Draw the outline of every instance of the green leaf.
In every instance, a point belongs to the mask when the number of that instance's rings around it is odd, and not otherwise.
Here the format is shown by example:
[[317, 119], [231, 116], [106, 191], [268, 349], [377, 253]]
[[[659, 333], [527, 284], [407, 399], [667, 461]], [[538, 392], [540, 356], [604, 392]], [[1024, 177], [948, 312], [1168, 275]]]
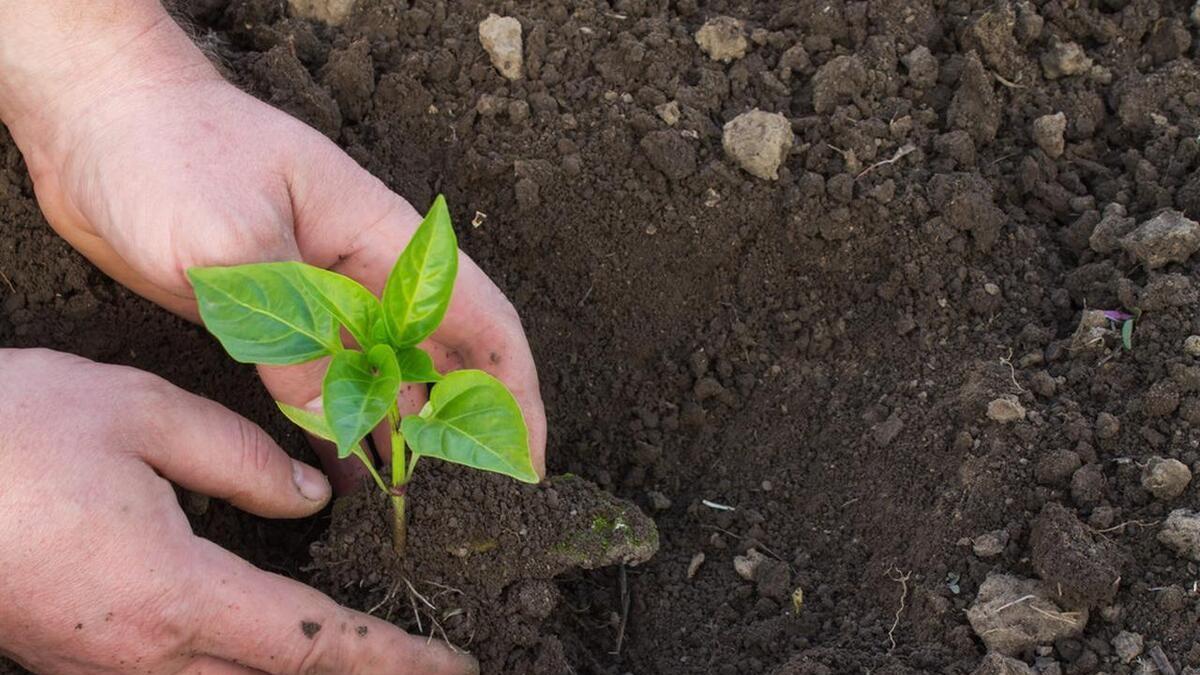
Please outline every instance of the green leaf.
[[1122, 338], [1122, 342], [1125, 350], [1130, 351], [1132, 350], [1132, 336], [1135, 320], [1133, 319], [1128, 319], [1123, 323], [1121, 332]]
[[278, 407], [288, 419], [305, 431], [320, 438], [331, 441], [335, 440], [332, 430], [323, 415], [312, 412], [276, 401]]
[[380, 302], [373, 294], [355, 280], [331, 271], [301, 263], [279, 263], [293, 266], [297, 275], [310, 285], [313, 297], [349, 331], [362, 348], [366, 349], [385, 340], [373, 340], [372, 327], [381, 319], [382, 313]]
[[310, 361], [342, 349], [337, 325], [328, 309], [314, 297], [309, 286], [297, 275], [292, 263], [263, 263], [228, 267], [191, 268], [187, 272], [196, 295], [200, 315], [205, 325], [235, 360], [245, 363], [288, 365]]
[[353, 350], [343, 350], [334, 356], [323, 382], [322, 393], [325, 418], [337, 445], [340, 459], [347, 457], [365, 436], [384, 419], [391, 406], [395, 404], [400, 384], [400, 372], [392, 347], [378, 344], [367, 354]]
[[382, 301], [389, 334], [394, 345], [399, 348], [414, 346], [430, 335], [442, 320], [448, 307], [457, 271], [458, 254], [456, 238], [444, 198], [439, 195], [408, 245], [398, 259], [386, 282]]
[[517, 401], [503, 384], [488, 374], [475, 370], [461, 370], [447, 373], [441, 382], [433, 386], [427, 407], [421, 414], [408, 417], [402, 421], [402, 431], [413, 453], [506, 475], [525, 482], [536, 483], [539, 479], [532, 465], [527, 428]]
[[415, 347], [396, 350], [396, 357], [400, 367], [402, 381], [408, 383], [430, 383], [442, 380], [442, 375], [438, 373], [434, 365], [432, 357], [422, 349]]

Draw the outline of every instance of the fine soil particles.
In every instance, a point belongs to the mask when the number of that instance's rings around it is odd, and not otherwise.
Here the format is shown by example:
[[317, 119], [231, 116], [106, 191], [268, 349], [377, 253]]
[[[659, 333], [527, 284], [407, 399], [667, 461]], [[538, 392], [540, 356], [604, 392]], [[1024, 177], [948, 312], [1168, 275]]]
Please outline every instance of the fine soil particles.
[[[261, 521], [194, 495], [182, 495], [197, 531], [271, 571], [288, 574], [414, 631], [446, 638], [481, 657], [485, 673], [689, 674], [1200, 673], [1200, 524], [1194, 471], [1200, 470], [1200, 255], [1200, 71], [1195, 62], [1199, 17], [1185, 0], [630, 0], [528, 1], [360, 0], [339, 27], [295, 16], [285, 0], [208, 0], [186, 4], [192, 27], [238, 85], [313, 125], [420, 210], [445, 193], [463, 246], [518, 307], [538, 361], [549, 418], [549, 474], [572, 476], [532, 488], [425, 464], [414, 491], [453, 524], [414, 510], [414, 554], [398, 567], [386, 561], [386, 503], [363, 494], [303, 523]], [[5, 136], [0, 156], [0, 345], [57, 349], [150, 370], [251, 417], [299, 457], [312, 457], [247, 369], [232, 363], [203, 331], [134, 296], [96, 271], [44, 225], [19, 153]], [[523, 33], [520, 79], [503, 78], [480, 43], [478, 26], [491, 12], [519, 20]], [[586, 557], [566, 557], [551, 536], [566, 527], [600, 537]], [[725, 143], [726, 124], [755, 108], [785, 123], [733, 125], [759, 147]], [[349, 554], [364, 562], [356, 579], [331, 563]], [[616, 515], [636, 534], [612, 551]], [[402, 582], [437, 607], [432, 624]]]

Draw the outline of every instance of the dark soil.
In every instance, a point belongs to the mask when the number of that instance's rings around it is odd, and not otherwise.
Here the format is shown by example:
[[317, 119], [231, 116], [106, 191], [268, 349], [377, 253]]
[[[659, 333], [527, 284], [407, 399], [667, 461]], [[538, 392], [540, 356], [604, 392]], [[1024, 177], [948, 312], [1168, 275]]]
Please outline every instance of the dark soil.
[[[444, 191], [459, 223], [460, 242], [520, 308], [540, 366], [550, 418], [550, 473], [574, 473], [654, 514], [662, 549], [646, 566], [565, 572], [546, 585], [552, 566], [508, 571], [536, 578], [509, 588], [479, 584], [470, 611], [500, 615], [522, 605], [553, 611], [508, 648], [478, 630], [472, 646], [497, 672], [545, 672], [564, 661], [579, 673], [970, 673], [985, 651], [963, 615], [989, 571], [1066, 582], [1060, 600], [1095, 605], [1085, 633], [1021, 655], [1046, 671], [1128, 673], [1109, 642], [1121, 630], [1142, 634], [1178, 671], [1199, 665], [1197, 568], [1155, 540], [1161, 522], [1172, 509], [1197, 506], [1197, 486], [1165, 503], [1141, 487], [1142, 466], [1153, 456], [1200, 462], [1200, 366], [1182, 345], [1200, 326], [1195, 310], [1200, 257], [1147, 271], [1116, 244], [1118, 238], [1167, 207], [1200, 219], [1200, 81], [1190, 3], [1179, 0], [1032, 1], [896, 0], [473, 2], [362, 0], [345, 26], [334, 29], [289, 17], [283, 0], [210, 0], [195, 4], [199, 24], [241, 85], [317, 126], [420, 209]], [[145, 368], [257, 419], [298, 454], [307, 452], [245, 369], [231, 364], [201, 330], [174, 319], [104, 279], [43, 226], [17, 151], [5, 141], [0, 186], [0, 272], [0, 340], [5, 346], [45, 346]], [[307, 579], [308, 546], [331, 522], [269, 523], [214, 503], [194, 518], [198, 530], [259, 564]], [[724, 155], [720, 130], [727, 121], [753, 108], [787, 115], [797, 138], [776, 182], [752, 177]], [[478, 43], [476, 25], [491, 11], [517, 17], [525, 30], [525, 80], [501, 79]], [[729, 64], [709, 60], [692, 39], [705, 20], [723, 14], [745, 20], [750, 50]], [[1103, 323], [1091, 338], [1072, 340], [1084, 309], [1142, 309], [1128, 351]], [[412, 573], [428, 581], [469, 577], [483, 558], [433, 558]], [[1034, 119], [1062, 111], [1066, 118], [1063, 154], [1034, 133]], [[1008, 396], [1026, 412], [1005, 425], [988, 418], [989, 402]], [[387, 585], [367, 579], [349, 598], [369, 610]], [[1071, 66], [1067, 42], [1079, 45], [1092, 66], [1051, 80]], [[753, 547], [763, 562], [743, 579], [733, 561]], [[513, 499], [540, 513], [547, 487]], [[432, 470], [420, 479], [450, 488], [461, 476]], [[668, 127], [655, 108], [673, 100], [681, 117]], [[1003, 545], [986, 557], [973, 551], [989, 532]], [[453, 631], [474, 614], [447, 618]]]

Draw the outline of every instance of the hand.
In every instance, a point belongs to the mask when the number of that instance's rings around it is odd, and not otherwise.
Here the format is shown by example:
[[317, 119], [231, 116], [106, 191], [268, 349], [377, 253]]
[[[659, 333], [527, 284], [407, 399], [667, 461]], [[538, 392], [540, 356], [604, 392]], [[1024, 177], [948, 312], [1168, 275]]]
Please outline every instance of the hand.
[[[185, 317], [196, 320], [195, 302], [184, 272], [190, 267], [298, 259], [351, 276], [378, 294], [394, 262], [421, 219], [415, 210], [318, 132], [226, 83], [173, 22], [148, 10], [143, 29], [108, 42], [94, 36], [85, 58], [72, 50], [61, 60], [79, 60], [78, 73], [53, 76], [79, 78], [88, 86], [60, 88], [26, 106], [0, 102], [0, 108], [26, 158], [43, 211], [52, 227], [100, 268], [136, 292]], [[442, 370], [469, 367], [487, 370], [507, 384], [521, 403], [530, 431], [535, 468], [544, 473], [545, 417], [533, 360], [517, 313], [502, 293], [465, 254], [446, 320], [425, 346]], [[259, 373], [275, 399], [300, 407], [317, 407], [326, 361], [285, 368], [261, 367]], [[358, 463], [325, 462], [338, 491], [362, 480]], [[423, 403], [424, 388], [402, 391], [402, 413], [416, 412]], [[19, 102], [29, 85], [11, 77], [0, 92]], [[323, 442], [317, 449], [327, 461], [336, 454]], [[376, 435], [387, 459], [387, 434]]]
[[179, 390], [159, 378], [129, 368], [101, 365], [68, 355], [40, 350], [0, 350], [0, 378], [23, 386], [0, 388], [0, 559], [0, 651], [38, 673], [407, 673], [462, 674], [479, 672], [472, 659], [453, 653], [441, 644], [408, 635], [386, 622], [337, 606], [331, 599], [299, 583], [255, 568], [212, 543], [194, 536], [166, 478], [192, 490], [227, 499], [240, 508], [265, 517], [303, 517], [318, 511], [330, 498], [330, 487], [319, 471], [290, 459], [259, 427], [214, 403]]

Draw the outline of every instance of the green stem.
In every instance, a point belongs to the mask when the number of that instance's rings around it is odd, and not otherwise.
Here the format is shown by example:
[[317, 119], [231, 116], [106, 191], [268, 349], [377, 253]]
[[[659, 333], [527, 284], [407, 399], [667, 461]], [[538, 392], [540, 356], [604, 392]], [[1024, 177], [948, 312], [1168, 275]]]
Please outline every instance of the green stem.
[[360, 460], [367, 470], [377, 485], [384, 493], [388, 493], [389, 489], [381, 477], [363, 448], [361, 445], [355, 447], [351, 454]]
[[406, 442], [400, 428], [400, 417], [397, 407], [394, 405], [388, 416], [391, 437], [392, 459], [392, 487], [389, 491], [393, 507], [393, 547], [398, 555], [403, 556], [405, 552], [407, 536], [406, 503], [406, 487], [411, 473], [406, 461]]

